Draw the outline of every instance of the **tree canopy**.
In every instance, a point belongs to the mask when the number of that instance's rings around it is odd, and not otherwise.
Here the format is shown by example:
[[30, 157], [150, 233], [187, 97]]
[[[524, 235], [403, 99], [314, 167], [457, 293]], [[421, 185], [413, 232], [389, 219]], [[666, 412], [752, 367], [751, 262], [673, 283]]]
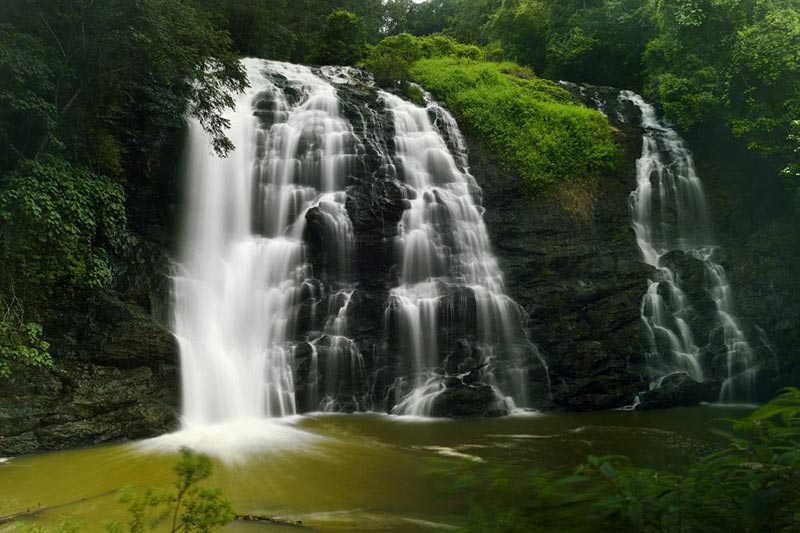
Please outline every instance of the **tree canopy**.
[[365, 57], [367, 50], [367, 35], [362, 19], [353, 13], [343, 10], [337, 10], [327, 16], [316, 38], [310, 57], [312, 63], [343, 65], [354, 65]]

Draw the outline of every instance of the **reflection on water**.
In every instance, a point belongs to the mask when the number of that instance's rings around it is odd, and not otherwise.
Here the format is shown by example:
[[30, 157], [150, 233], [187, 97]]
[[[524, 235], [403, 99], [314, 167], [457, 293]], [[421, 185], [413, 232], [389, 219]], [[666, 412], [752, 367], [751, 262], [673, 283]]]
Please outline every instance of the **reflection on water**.
[[[589, 454], [625, 454], [643, 466], [679, 468], [694, 454], [708, 451], [715, 443], [708, 429], [714, 419], [735, 417], [748, 412], [747, 408], [704, 407], [651, 412], [616, 412], [552, 414], [469, 421], [442, 420], [419, 422], [399, 417], [376, 415], [312, 415], [281, 422], [254, 421], [246, 424], [212, 426], [135, 443], [16, 458], [0, 463], [0, 517], [40, 506], [53, 509], [40, 514], [39, 523], [55, 523], [64, 515], [73, 516], [86, 531], [102, 531], [104, 520], [125, 518], [125, 506], [115, 502], [115, 493], [125, 485], [171, 485], [174, 450], [187, 444], [217, 456], [215, 472], [208, 485], [222, 487], [238, 511], [300, 520], [319, 531], [351, 530], [434, 531], [464, 524], [462, 503], [437, 494], [425, 473], [431, 459], [438, 457], [489, 464], [513, 461], [515, 465], [570, 470]], [[251, 531], [256, 526], [240, 523], [227, 526], [226, 531]], [[6, 524], [0, 531], [13, 530]]]

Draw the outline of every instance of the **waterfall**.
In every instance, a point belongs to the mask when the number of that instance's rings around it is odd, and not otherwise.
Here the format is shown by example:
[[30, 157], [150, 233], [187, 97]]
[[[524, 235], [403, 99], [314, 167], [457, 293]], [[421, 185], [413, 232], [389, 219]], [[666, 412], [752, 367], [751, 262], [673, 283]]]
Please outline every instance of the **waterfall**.
[[[224, 159], [213, 154], [210, 137], [197, 122], [190, 122], [186, 164], [186, 218], [180, 256], [174, 277], [173, 325], [181, 357], [184, 426], [193, 427], [241, 419], [279, 417], [306, 411], [363, 411], [379, 407], [401, 414], [436, 415], [433, 403], [446, 390], [474, 391], [492, 415], [528, 404], [526, 377], [532, 365], [545, 366], [525, 331], [526, 312], [505, 294], [502, 274], [492, 251], [479, 203], [480, 191], [468, 170], [466, 146], [453, 117], [437, 104], [418, 106], [376, 89], [365, 72], [345, 67], [316, 68], [255, 59], [244, 59], [250, 85], [226, 117], [235, 149]], [[389, 252], [374, 258], [366, 255], [383, 241]], [[376, 264], [385, 274], [384, 282], [374, 282]]]
[[[624, 91], [619, 94], [619, 103], [630, 103], [641, 112], [641, 126], [644, 130], [642, 152], [636, 164], [637, 185], [630, 197], [632, 224], [644, 261], [657, 269], [642, 300], [641, 315], [651, 346], [646, 362], [655, 387], [665, 376], [684, 371], [698, 382], [717, 377], [723, 379], [720, 401], [748, 401], [754, 399], [758, 361], [736, 317], [732, 291], [724, 269], [715, 259], [719, 249], [712, 240], [710, 219], [702, 184], [696, 172], [692, 155], [678, 134], [659, 120], [654, 107], [633, 92]], [[701, 290], [693, 287], [701, 276]]]
[[[293, 347], [290, 342], [298, 321], [298, 303], [309, 298], [313, 306], [325, 299], [324, 288], [314, 277], [305, 255], [303, 239], [309, 219], [324, 227], [329, 271], [345, 281], [354, 242], [352, 226], [344, 208], [344, 181], [356, 144], [349, 123], [341, 117], [335, 88], [304, 66], [245, 59], [250, 88], [236, 99], [236, 108], [225, 117], [230, 121], [229, 135], [236, 148], [226, 159], [213, 155], [209, 137], [197, 122], [190, 122], [187, 162], [187, 217], [181, 261], [174, 282], [174, 329], [181, 355], [184, 424], [189, 425], [294, 414], [297, 410], [292, 365]], [[346, 325], [340, 322], [331, 327], [336, 350], [341, 348]], [[339, 300], [338, 292], [330, 299]]]
[[450, 386], [463, 387], [477, 371], [495, 387], [498, 401], [512, 407], [516, 404], [526, 405], [525, 369], [533, 354], [544, 367], [544, 362], [525, 334], [523, 309], [505, 294], [502, 273], [492, 252], [481, 209], [472, 198], [480, 192], [466, 166], [466, 149], [456, 123], [448, 112], [436, 104], [420, 107], [389, 93], [380, 93], [393, 118], [396, 152], [394, 159], [404, 182], [408, 208], [403, 214], [398, 231], [399, 285], [391, 291], [388, 313], [395, 316], [401, 339], [400, 348], [410, 356], [411, 389], [394, 409], [399, 414], [430, 415], [434, 400]]

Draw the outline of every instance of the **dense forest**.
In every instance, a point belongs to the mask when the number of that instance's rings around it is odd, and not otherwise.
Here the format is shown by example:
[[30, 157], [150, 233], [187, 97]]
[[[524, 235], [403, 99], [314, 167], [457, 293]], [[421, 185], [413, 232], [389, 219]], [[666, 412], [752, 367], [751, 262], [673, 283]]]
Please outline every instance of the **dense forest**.
[[[566, 0], [434, 0], [418, 3], [407, 0], [288, 1], [284, 0], [141, 0], [9, 0], [0, 5], [0, 99], [0, 235], [2, 255], [0, 291], [4, 312], [0, 328], [0, 373], [8, 375], [14, 363], [47, 364], [50, 360], [39, 322], [42, 308], [76, 291], [108, 284], [112, 275], [108, 258], [126, 245], [125, 195], [164, 179], [177, 160], [184, 116], [195, 116], [215, 136], [215, 148], [222, 154], [230, 148], [222, 113], [231, 103], [231, 94], [247, 84], [237, 58], [242, 55], [316, 64], [365, 65], [387, 84], [420, 81], [434, 89], [501, 152], [501, 157], [535, 184], [554, 183], [562, 176], [602, 172], [613, 158], [613, 147], [596, 126], [573, 117], [565, 137], [578, 138], [571, 149], [559, 147], [557, 128], [537, 143], [557, 156], [552, 169], [518, 149], [532, 139], [512, 135], [514, 110], [507, 103], [524, 98], [557, 103], [559, 96], [535, 76], [635, 89], [656, 102], [671, 122], [692, 138], [726, 137], [762, 170], [754, 180], [781, 181], [800, 207], [800, 4], [795, 0]], [[509, 115], [488, 123], [486, 109], [496, 110], [498, 101], [504, 101]], [[516, 83], [521, 68], [529, 69], [525, 87]], [[587, 139], [599, 140], [587, 154]]]

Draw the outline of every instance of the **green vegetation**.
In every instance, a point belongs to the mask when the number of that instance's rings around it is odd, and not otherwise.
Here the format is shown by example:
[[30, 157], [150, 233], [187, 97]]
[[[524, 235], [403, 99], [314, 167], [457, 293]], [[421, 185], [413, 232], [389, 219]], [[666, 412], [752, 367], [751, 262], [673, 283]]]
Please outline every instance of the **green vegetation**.
[[231, 504], [222, 494], [221, 489], [209, 489], [202, 487], [200, 483], [210, 477], [213, 467], [211, 459], [206, 455], [184, 448], [174, 470], [177, 476], [172, 493], [149, 487], [142, 492], [131, 488], [124, 489], [119, 496], [119, 501], [129, 504], [129, 518], [126, 524], [115, 522], [106, 525], [106, 530], [112, 533], [141, 533], [166, 530], [172, 533], [209, 532], [235, 519], [235, 514]]
[[577, 104], [569, 93], [554, 83], [535, 77], [531, 71], [509, 62], [495, 63], [453, 58], [421, 59], [411, 69], [412, 78], [444, 100], [463, 122], [465, 127], [475, 132], [507, 166], [515, 170], [535, 190], [545, 190], [558, 183], [578, 181], [592, 181], [615, 166], [618, 155], [607, 120], [599, 113]]
[[364, 58], [367, 52], [367, 36], [363, 23], [358, 16], [348, 11], [339, 10], [332, 13], [326, 17], [325, 21], [317, 36], [315, 44], [310, 56], [311, 62], [319, 64], [354, 65]]
[[4, 187], [0, 194], [0, 217], [8, 225], [2, 240], [3, 268], [7, 276], [21, 283], [23, 287], [47, 288], [52, 291], [62, 287], [96, 287], [108, 285], [111, 276], [107, 250], [125, 229], [124, 193], [122, 187], [111, 179], [50, 155], [46, 155], [23, 162], [4, 180]]
[[11, 303], [6, 306], [4, 316], [0, 323], [0, 378], [9, 378], [12, 374], [12, 367], [19, 365], [25, 365], [37, 367], [47, 367], [53, 363], [49, 353], [49, 344], [42, 339], [42, 326], [35, 322], [25, 322], [18, 304]]
[[443, 490], [472, 498], [470, 532], [522, 532], [544, 530], [597, 531], [764, 531], [795, 530], [800, 520], [800, 511], [796, 504], [800, 497], [800, 389], [791, 389], [743, 419], [730, 421], [733, 432], [717, 431], [728, 442], [715, 452], [700, 457], [683, 471], [674, 471], [637, 467], [624, 457], [591, 457], [571, 475], [562, 478], [551, 472], [525, 470], [517, 465], [490, 465], [468, 461], [458, 462], [439, 460], [429, 472], [447, 483]]
[[[615, 86], [640, 91], [662, 108], [667, 118], [685, 133], [699, 140], [716, 139], [729, 144], [748, 167], [763, 169], [752, 180], [776, 180], [796, 158], [791, 132], [793, 121], [800, 120], [800, 0], [528, 0], [430, 0], [421, 4], [395, 0], [386, 3], [384, 31], [391, 35], [405, 32], [416, 35], [439, 33], [483, 48], [484, 58], [495, 61], [510, 60], [529, 67], [541, 77]], [[403, 79], [415, 56], [406, 37], [402, 47], [395, 41], [397, 64], [382, 56], [378, 65], [392, 65], [379, 74]], [[786, 181], [794, 197], [797, 193], [796, 179]]]
[[790, 155], [786, 143], [791, 121], [800, 115], [800, 16], [800, 3], [790, 1], [764, 1], [754, 3], [730, 0], [725, 2], [660, 2], [655, 16], [659, 31], [658, 37], [649, 43], [645, 56], [648, 74], [646, 91], [661, 102], [668, 116], [685, 130], [721, 122], [752, 151], [780, 162]]
[[42, 340], [44, 311], [76, 291], [107, 286], [111, 281], [110, 257], [126, 229], [125, 196], [129, 190], [153, 188], [160, 177], [171, 175], [187, 113], [199, 121], [212, 135], [215, 149], [222, 154], [231, 148], [222, 111], [232, 103], [232, 95], [247, 84], [229, 35], [215, 27], [214, 17], [183, 0], [126, 0], [59, 2], [27, 0], [11, 0], [0, 4], [0, 237], [0, 301], [7, 310], [0, 321], [0, 376], [8, 376], [14, 364], [49, 365], [48, 344]]
[[619, 158], [607, 120], [599, 113], [582, 106], [565, 90], [553, 82], [537, 78], [531, 70], [510, 62], [495, 63], [482, 60], [484, 55], [478, 46], [462, 44], [444, 35], [438, 34], [421, 37], [403, 33], [384, 39], [371, 49], [363, 64], [384, 84], [399, 80], [403, 94], [413, 101], [421, 101], [421, 93], [408, 81], [414, 81], [432, 92], [452, 109], [465, 127], [475, 133], [505, 165], [523, 178], [533, 191], [554, 192], [555, 186], [564, 206], [580, 220], [591, 217], [598, 177], [614, 168]]
[[574, 0], [555, 1], [547, 0], [506, 0], [491, 15], [483, 30], [487, 38], [501, 45], [509, 58], [530, 66], [545, 77], [629, 88], [640, 87], [643, 77], [641, 59], [647, 43], [656, 34], [652, 20], [653, 4], [650, 0], [600, 0], [589, 2]]
[[450, 57], [473, 59], [479, 59], [483, 56], [478, 46], [461, 44], [450, 38], [438, 34], [427, 36], [417, 37], [407, 33], [403, 33], [398, 35], [387, 37], [370, 49], [369, 55], [362, 65], [372, 72], [378, 80], [407, 82], [410, 78], [410, 70], [413, 64], [422, 59]]

